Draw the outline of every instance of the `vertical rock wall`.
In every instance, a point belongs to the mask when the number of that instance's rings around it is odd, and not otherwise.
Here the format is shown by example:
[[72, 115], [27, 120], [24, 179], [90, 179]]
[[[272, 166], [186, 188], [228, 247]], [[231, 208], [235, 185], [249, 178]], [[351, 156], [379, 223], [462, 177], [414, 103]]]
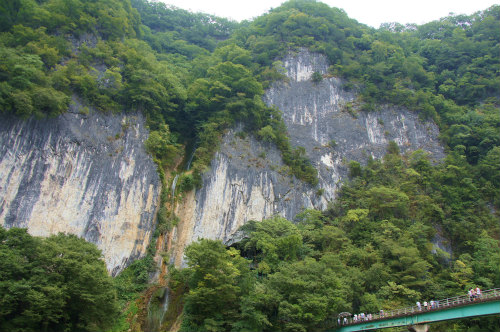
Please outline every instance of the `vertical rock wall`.
[[[327, 61], [323, 56], [303, 50], [286, 58], [283, 62], [289, 81], [275, 83], [266, 94], [264, 101], [281, 109], [293, 146], [303, 146], [319, 175], [319, 185], [314, 188], [291, 176], [281, 160], [281, 154], [274, 146], [259, 142], [252, 137], [241, 138], [236, 127], [228, 132], [212, 163], [210, 171], [203, 176], [203, 188], [186, 196], [184, 203], [178, 206], [176, 212], [181, 219], [173, 237], [176, 244], [172, 260], [180, 266], [185, 245], [199, 238], [222, 239], [226, 244], [235, 241], [235, 231], [250, 219], [260, 220], [278, 214], [290, 219], [306, 208], [324, 209], [333, 200], [347, 172], [346, 162], [350, 160], [364, 161], [370, 156], [377, 158], [382, 157], [390, 140], [396, 141], [403, 151], [421, 149], [429, 151], [436, 160], [445, 155], [438, 141], [438, 130], [434, 123], [422, 123], [415, 114], [401, 108], [381, 107], [379, 111], [359, 114], [347, 112], [346, 104], [355, 101], [355, 94], [344, 89], [342, 80], [326, 77], [316, 84], [309, 79], [314, 72], [327, 73]], [[6, 227], [27, 227], [31, 234], [45, 236], [59, 232], [74, 233], [96, 244], [102, 249], [109, 270], [115, 274], [134, 259], [143, 255], [151, 237], [160, 188], [156, 167], [144, 150], [143, 143], [147, 136], [142, 115], [81, 114], [76, 100], [69, 112], [55, 119], [23, 121], [4, 117], [0, 122], [0, 223]]]
[[266, 94], [266, 102], [279, 108], [282, 112], [293, 145], [305, 147], [308, 155], [318, 170], [320, 181], [320, 187], [324, 189], [323, 199], [320, 206], [313, 206], [317, 208], [325, 208], [327, 201], [334, 199], [340, 182], [347, 174], [345, 162], [352, 160], [363, 162], [370, 156], [380, 158], [384, 155], [389, 141], [395, 141], [403, 152], [421, 149], [429, 152], [435, 160], [444, 158], [444, 151], [438, 140], [439, 131], [435, 123], [419, 121], [417, 114], [400, 107], [381, 106], [379, 110], [371, 112], [357, 112], [354, 108], [349, 111], [349, 104], [355, 104], [355, 93], [344, 90], [342, 81], [333, 77], [324, 79], [317, 84], [304, 77], [311, 77], [312, 73], [318, 72], [326, 76], [328, 66], [325, 57], [302, 50], [297, 54], [289, 56], [284, 62], [290, 82], [275, 84]]
[[143, 255], [151, 238], [160, 189], [160, 182], [155, 165], [144, 149], [144, 142], [148, 135], [142, 115], [117, 115], [96, 113], [80, 114], [77, 109], [82, 109], [73, 105], [69, 111], [55, 119], [25, 120], [4, 117], [0, 121], [0, 223], [5, 227], [26, 227], [31, 235], [46, 236], [60, 232], [76, 234], [97, 245], [102, 251], [109, 271], [114, 275], [135, 259]]
[[219, 151], [212, 162], [210, 171], [204, 175], [202, 188], [196, 192], [195, 198], [178, 207], [177, 212], [182, 221], [175, 234], [179, 244], [173, 259], [176, 264], [182, 264], [182, 250], [185, 245], [200, 238], [222, 239], [225, 243], [233, 242], [236, 230], [248, 220], [259, 220], [278, 214], [290, 219], [305, 208], [325, 209], [329, 201], [334, 200], [341, 184], [347, 175], [347, 161], [352, 160], [363, 162], [370, 156], [377, 158], [384, 156], [389, 140], [395, 141], [403, 151], [420, 149], [427, 150], [437, 161], [445, 156], [443, 150], [438, 141], [438, 127], [433, 123], [420, 121], [417, 115], [402, 108], [382, 107], [378, 111], [369, 113], [350, 113], [346, 111], [347, 103], [355, 101], [355, 93], [344, 90], [342, 81], [336, 78], [325, 78], [319, 83], [311, 82], [311, 75], [315, 72], [326, 74], [328, 65], [326, 57], [303, 50], [286, 58], [283, 62], [287, 72], [288, 82], [277, 82], [267, 92], [265, 98], [266, 104], [276, 106], [282, 111], [292, 145], [305, 147], [308, 156], [318, 171], [319, 185], [314, 188], [290, 176], [282, 162], [280, 152], [271, 145], [262, 144], [251, 137], [243, 139], [235, 134], [241, 129], [235, 128], [226, 135]]

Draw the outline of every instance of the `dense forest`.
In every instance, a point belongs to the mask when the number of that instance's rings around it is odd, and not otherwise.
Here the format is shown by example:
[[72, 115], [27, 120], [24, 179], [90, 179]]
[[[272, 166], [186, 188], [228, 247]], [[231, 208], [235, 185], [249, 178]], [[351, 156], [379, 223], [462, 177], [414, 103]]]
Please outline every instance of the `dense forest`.
[[[496, 5], [472, 15], [453, 15], [422, 25], [384, 24], [376, 30], [349, 18], [344, 11], [313, 0], [291, 0], [253, 20], [239, 23], [211, 15], [193, 13], [151, 0], [5, 0], [0, 3], [0, 112], [2, 116], [55, 117], [65, 112], [74, 100], [87, 105], [81, 112], [143, 112], [150, 131], [146, 146], [158, 165], [163, 184], [162, 203], [166, 202], [168, 187], [165, 172], [173, 169], [179, 157], [195, 149], [192, 171], [181, 176], [179, 187], [186, 192], [202, 185], [201, 176], [209, 166], [225, 131], [242, 122], [246, 133], [277, 146], [290, 174], [314, 187], [318, 181], [316, 171], [302, 148], [291, 145], [279, 110], [268, 106], [261, 100], [266, 88], [284, 78], [280, 57], [304, 47], [327, 56], [330, 65], [328, 75], [344, 79], [345, 87], [359, 93], [356, 102], [347, 106], [351, 114], [374, 111], [384, 103], [405, 107], [438, 124], [448, 157], [434, 165], [423, 151], [402, 155], [395, 143], [391, 143], [383, 160], [368, 160], [366, 166], [354, 161], [349, 163], [350, 177], [334, 203], [325, 211], [307, 210], [291, 221], [277, 217], [244, 225], [242, 241], [228, 249], [219, 241], [201, 240], [186, 249], [187, 269], [171, 268], [170, 287], [174, 296], [163, 328], [167, 330], [182, 313], [181, 331], [313, 331], [328, 327], [339, 312], [367, 312], [413, 304], [416, 300], [443, 298], [462, 293], [473, 285], [486, 289], [500, 286], [500, 93], [500, 6]], [[0, 230], [0, 293], [0, 329], [12, 331], [63, 331], [139, 330], [143, 324], [141, 300], [151, 287], [148, 283], [155, 266], [153, 262], [154, 248], [114, 279], [108, 277], [98, 249], [76, 237], [59, 235], [44, 239], [35, 238], [20, 229]], [[496, 331], [499, 325], [498, 318], [441, 324], [443, 329], [457, 331]], [[156, 235], [170, 231], [177, 220], [163, 206], [159, 209]], [[437, 233], [451, 243], [452, 255], [433, 246], [432, 241]]]
[[[364, 167], [353, 161], [350, 166], [352, 181], [343, 187], [340, 198], [326, 211], [305, 210], [293, 223], [280, 217], [246, 224], [242, 229], [245, 239], [228, 250], [218, 241], [203, 240], [190, 246], [186, 251], [190, 267], [174, 273], [172, 289], [182, 288], [185, 293], [182, 331], [214, 330], [239, 331], [309, 331], [334, 326], [338, 312], [378, 313], [381, 308], [386, 310], [413, 305], [417, 301], [446, 298], [454, 294], [462, 294], [475, 284], [485, 289], [499, 285], [500, 252], [497, 239], [491, 237], [486, 230], [498, 228], [498, 220], [490, 216], [489, 210], [473, 205], [479, 194], [470, 188], [450, 197], [450, 190], [455, 190], [460, 186], [450, 182], [442, 187], [443, 165], [434, 168], [422, 152], [418, 151], [408, 156], [401, 156], [394, 145], [382, 161], [372, 160]], [[460, 324], [440, 325], [445, 330], [495, 331], [498, 327], [498, 317], [492, 320], [475, 320]], [[430, 243], [438, 227], [451, 234], [455, 247], [454, 258]], [[455, 219], [453, 209], [459, 209], [474, 216], [470, 223]], [[460, 157], [453, 154], [450, 159]]]

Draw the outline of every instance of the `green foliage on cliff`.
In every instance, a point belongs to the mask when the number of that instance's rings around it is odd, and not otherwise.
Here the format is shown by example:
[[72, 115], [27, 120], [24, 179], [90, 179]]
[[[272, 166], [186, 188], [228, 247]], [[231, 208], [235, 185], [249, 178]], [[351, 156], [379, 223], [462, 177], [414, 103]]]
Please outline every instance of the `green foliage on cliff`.
[[[500, 20], [500, 6], [496, 5], [472, 15], [453, 15], [421, 26], [392, 23], [383, 24], [378, 30], [362, 25], [351, 19], [343, 11], [315, 1], [301, 0], [291, 0], [252, 21], [249, 25], [235, 31], [231, 38], [232, 42], [250, 51], [254, 61], [262, 65], [257, 71], [265, 82], [264, 68], [270, 68], [276, 58], [302, 46], [325, 54], [330, 62], [330, 74], [347, 79], [347, 86], [356, 86], [360, 93], [361, 110], [375, 110], [378, 104], [385, 103], [404, 106], [419, 113], [421, 117], [434, 119], [440, 127], [443, 140], [451, 149], [460, 149], [471, 165], [483, 164], [473, 169], [476, 173], [485, 168], [500, 145], [500, 120], [498, 88], [500, 84], [500, 65], [498, 58], [500, 27], [492, 22]], [[480, 174], [480, 183], [489, 198], [499, 207], [499, 190], [492, 191], [494, 179]]]
[[118, 306], [112, 278], [108, 275], [105, 264], [101, 257], [101, 252], [94, 245], [72, 235], [61, 234], [43, 238], [32, 237], [23, 229], [14, 228], [7, 230], [0, 228], [0, 263], [2, 267], [0, 275], [0, 329], [4, 331], [91, 331], [104, 330], [112, 325], [118, 314]]
[[[259, 65], [253, 61], [248, 51], [231, 43], [217, 48], [220, 41], [229, 37], [238, 24], [229, 20], [203, 14], [194, 14], [159, 3], [142, 0], [111, 0], [96, 2], [76, 0], [68, 2], [52, 0], [43, 2], [11, 0], [2, 5], [0, 12], [5, 18], [0, 30], [0, 100], [1, 112], [27, 118], [31, 116], [56, 116], [66, 111], [73, 99], [79, 99], [100, 111], [140, 111], [147, 115], [152, 136], [147, 143], [148, 149], [163, 167], [171, 163], [178, 151], [178, 144], [196, 140], [200, 142], [193, 167], [197, 180], [209, 165], [224, 131], [237, 122], [245, 123], [248, 131], [255, 131], [269, 124], [271, 112], [262, 101], [263, 87], [255, 73]], [[306, 167], [300, 157], [297, 162], [290, 146], [281, 145], [285, 160], [296, 176], [310, 182], [316, 177], [314, 169]]]
[[468, 162], [483, 170], [481, 183], [498, 204], [499, 198], [488, 164], [500, 143], [498, 106], [499, 64], [496, 60], [500, 30], [494, 23], [500, 18], [499, 5], [469, 16], [451, 16], [421, 26], [385, 24], [378, 30], [367, 27], [349, 18], [344, 11], [315, 1], [301, 0], [289, 1], [252, 21], [241, 24], [210, 15], [192, 13], [160, 3], [143, 0], [110, 0], [95, 2], [77, 0], [64, 2], [54, 0], [39, 2], [10, 0], [1, 5], [2, 23], [0, 27], [0, 104], [3, 113], [12, 113], [22, 117], [56, 115], [66, 111], [73, 97], [104, 111], [139, 110], [147, 114], [150, 128], [157, 133], [166, 124], [172, 132], [174, 139], [154, 153], [158, 160], [170, 160], [177, 144], [192, 141], [199, 141], [194, 170], [196, 180], [207, 167], [225, 130], [237, 122], [245, 123], [247, 131], [257, 133], [265, 127], [268, 132], [264, 139], [273, 141], [283, 153], [283, 159], [295, 176], [314, 185], [318, 178], [305, 153], [289, 144], [285, 129], [277, 111], [270, 110], [261, 101], [263, 90], [274, 80], [283, 78], [275, 58], [301, 47], [324, 53], [330, 61], [330, 74], [346, 78], [350, 86], [357, 86], [360, 92], [361, 108], [369, 111], [382, 102], [405, 106], [437, 121], [441, 128], [443, 140], [452, 148], [463, 148]]
[[[308, 331], [327, 328], [335, 323], [338, 314], [345, 311], [352, 312], [376, 313], [380, 310], [414, 305], [416, 301], [438, 299], [464, 294], [472, 285], [488, 289], [500, 286], [500, 250], [498, 241], [489, 234], [497, 236], [500, 232], [497, 220], [491, 216], [478, 190], [470, 186], [471, 176], [464, 173], [453, 181], [442, 176], [444, 169], [454, 168], [459, 172], [466, 171], [458, 156], [453, 154], [442, 164], [433, 166], [422, 151], [403, 156], [393, 150], [381, 161], [370, 160], [366, 167], [360, 166], [349, 182], [343, 186], [337, 201], [326, 211], [307, 210], [297, 216], [295, 224], [281, 217], [276, 217], [260, 222], [251, 221], [241, 228], [243, 240], [233, 248], [225, 249], [220, 242], [203, 240], [188, 247], [186, 254], [190, 266], [179, 274], [174, 274], [176, 281], [184, 281], [188, 286], [182, 331], [206, 330], [229, 331]], [[224, 316], [214, 303], [223, 302], [225, 298], [231, 298], [230, 316]], [[496, 331], [498, 319], [483, 320], [481, 327], [483, 331]], [[436, 233], [450, 242], [438, 244], [452, 249], [451, 254], [443, 250], [436, 244]], [[461, 323], [455, 326], [457, 331], [466, 331], [470, 323]], [[444, 329], [450, 328], [444, 323], [440, 326]], [[217, 254], [213, 253], [212, 248], [217, 248]], [[217, 283], [224, 279], [223, 286]]]
[[105, 93], [98, 93], [97, 72], [87, 67], [79, 65], [76, 61], [68, 59], [77, 40], [96, 35], [109, 40], [116, 40], [136, 35], [140, 19], [136, 10], [131, 7], [129, 2], [120, 0], [109, 0], [97, 2], [75, 0], [69, 1], [52, 0], [39, 2], [30, 1], [6, 0], [0, 6], [1, 23], [0, 28], [0, 73], [0, 104], [2, 113], [12, 113], [22, 117], [37, 116], [54, 116], [65, 112], [69, 106], [71, 93], [74, 91], [87, 98], [96, 99], [96, 104], [106, 107], [114, 106], [112, 102], [106, 99]]
[[198, 13], [192, 13], [188, 11], [171, 6], [161, 2], [153, 2], [142, 0], [131, 0], [132, 6], [137, 9], [140, 13], [143, 29], [144, 38], [157, 52], [179, 54], [188, 58], [194, 58], [199, 55], [207, 54], [214, 51], [219, 41], [229, 38], [231, 34], [237, 27], [238, 23], [224, 18]]

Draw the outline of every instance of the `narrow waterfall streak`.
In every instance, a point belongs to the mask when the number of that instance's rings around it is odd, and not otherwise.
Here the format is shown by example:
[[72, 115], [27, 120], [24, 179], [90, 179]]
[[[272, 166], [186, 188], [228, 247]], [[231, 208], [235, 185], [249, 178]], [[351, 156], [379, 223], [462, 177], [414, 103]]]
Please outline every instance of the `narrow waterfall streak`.
[[[154, 327], [152, 332], [156, 332], [156, 328], [158, 328], [158, 332], [160, 330], [166, 313], [168, 311], [169, 301], [169, 290], [168, 286], [164, 288], [164, 294], [160, 304], [161, 306], [157, 306], [160, 311], [160, 315], [156, 318], [159, 319], [153, 323]], [[175, 202], [175, 193], [176, 187], [180, 174], [176, 174], [172, 182], [171, 187], [172, 209], [174, 208]], [[186, 171], [190, 169], [192, 161], [194, 157], [195, 150], [194, 148], [185, 166]]]
[[[161, 327], [165, 315], [168, 309], [169, 299], [169, 290], [168, 286], [164, 288], [164, 295], [162, 299], [161, 306], [160, 308], [161, 312], [159, 317], [158, 326]], [[175, 192], [177, 183], [179, 178], [179, 174], [176, 174], [172, 182], [171, 189], [172, 207], [175, 201]]]
[[186, 164], [186, 165], [185, 169], [188, 170], [190, 169], [192, 161], [193, 160], [196, 149], [197, 148], [194, 148]]
[[160, 322], [160, 327], [163, 322], [164, 317], [168, 309], [169, 301], [169, 289], [170, 288], [166, 287], [163, 299], [162, 308], [162, 312]]
[[174, 197], [175, 193], [176, 186], [179, 176], [178, 174], [174, 177], [171, 188], [171, 192], [172, 198]]

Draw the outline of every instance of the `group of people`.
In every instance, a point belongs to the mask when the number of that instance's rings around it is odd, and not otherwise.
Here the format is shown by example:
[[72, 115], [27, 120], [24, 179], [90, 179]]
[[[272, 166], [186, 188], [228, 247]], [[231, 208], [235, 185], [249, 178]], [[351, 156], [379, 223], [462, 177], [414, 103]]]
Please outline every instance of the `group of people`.
[[354, 316], [353, 319], [354, 322], [360, 321], [364, 321], [371, 320], [372, 318], [372, 314], [366, 314], [365, 316], [365, 313], [355, 314]]
[[478, 287], [474, 288], [476, 289], [472, 288], [468, 291], [469, 300], [471, 301], [474, 301], [479, 298], [481, 297], [481, 289]]
[[[369, 314], [361, 313], [359, 314], [354, 314], [352, 321], [352, 323], [354, 323], [364, 321], [368, 321], [373, 319], [373, 318], [372, 314]], [[345, 325], [349, 324], [347, 317], [344, 317], [342, 321], [341, 321], [339, 317], [338, 321], [338, 325]]]
[[[347, 325], [353, 323], [372, 320], [373, 318], [372, 314], [359, 313], [361, 314], [354, 314], [352, 321], [346, 317], [338, 318], [338, 325]], [[439, 308], [440, 304], [439, 301], [430, 300], [429, 302], [425, 301], [422, 303], [419, 301], [416, 302], [416, 304], [418, 311], [422, 311], [422, 309], [429, 310]], [[477, 299], [481, 298], [481, 289], [478, 287], [472, 288], [468, 291], [469, 300], [474, 301]], [[379, 317], [374, 318], [381, 318], [385, 316], [384, 311], [380, 309]]]
[[[439, 301], [436, 301], [432, 300], [428, 302], [426, 301], [423, 302], [423, 306], [424, 310], [434, 309], [439, 307]], [[422, 304], [418, 301], [417, 300], [416, 305], [419, 311], [422, 311]]]

